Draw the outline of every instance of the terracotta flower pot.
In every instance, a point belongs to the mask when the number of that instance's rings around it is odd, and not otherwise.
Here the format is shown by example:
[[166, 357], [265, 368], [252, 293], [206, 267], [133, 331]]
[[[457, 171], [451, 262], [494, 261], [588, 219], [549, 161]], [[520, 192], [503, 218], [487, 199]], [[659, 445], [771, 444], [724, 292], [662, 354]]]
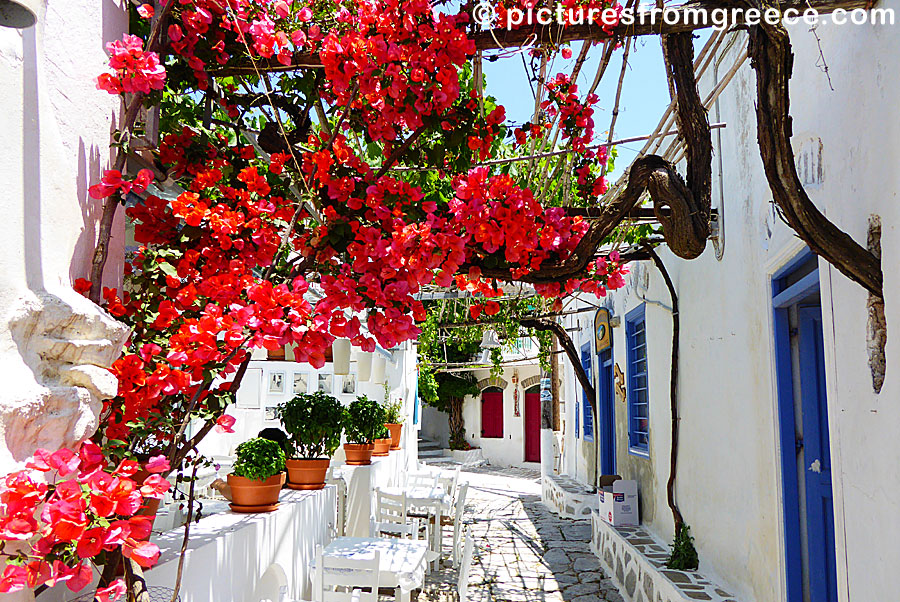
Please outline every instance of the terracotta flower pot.
[[343, 445], [346, 457], [346, 463], [349, 465], [369, 465], [374, 451], [374, 444], [351, 444], [347, 443]]
[[387, 456], [389, 452], [391, 446], [392, 440], [391, 438], [385, 438], [381, 439], [374, 439], [374, 449], [373, 456]]
[[232, 490], [232, 509], [239, 512], [267, 512], [277, 509], [279, 493], [286, 480], [286, 476], [283, 472], [273, 476], [262, 482], [231, 474], [227, 476], [228, 483]]
[[402, 426], [402, 424], [392, 423], [386, 423], [385, 425], [388, 429], [391, 435], [391, 440], [392, 442], [390, 447], [391, 451], [400, 449]]
[[330, 459], [326, 458], [317, 458], [315, 459], [290, 459], [286, 461], [288, 476], [288, 488], [300, 490], [313, 490], [324, 489], [326, 474], [330, 464]]

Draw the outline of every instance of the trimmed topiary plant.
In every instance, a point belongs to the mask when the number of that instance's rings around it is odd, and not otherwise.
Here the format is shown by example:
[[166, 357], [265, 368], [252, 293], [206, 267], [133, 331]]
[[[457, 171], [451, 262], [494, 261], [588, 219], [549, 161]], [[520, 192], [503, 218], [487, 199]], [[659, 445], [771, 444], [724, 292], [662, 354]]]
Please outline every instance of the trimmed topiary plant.
[[373, 442], [384, 429], [384, 410], [378, 403], [364, 395], [356, 398], [344, 411], [344, 419], [347, 442], [355, 444], [368, 444]]
[[291, 457], [301, 459], [330, 458], [340, 444], [344, 418], [344, 410], [341, 404], [336, 398], [321, 391], [308, 394], [300, 394], [276, 407], [276, 416], [281, 422], [288, 435], [291, 448]]
[[276, 407], [276, 414], [288, 434], [291, 458], [286, 462], [289, 477], [288, 486], [294, 489], [311, 490], [324, 488], [327, 471], [330, 464], [330, 458], [339, 445], [343, 429], [344, 413], [342, 405], [336, 398], [321, 391], [309, 394], [300, 394]]
[[347, 442], [344, 446], [347, 464], [356, 465], [369, 465], [375, 447], [374, 442], [385, 429], [384, 424], [384, 410], [378, 403], [363, 395], [356, 398], [344, 411], [344, 424]]
[[232, 474], [252, 480], [263, 481], [284, 471], [285, 467], [285, 456], [283, 451], [277, 443], [266, 439], [254, 438], [240, 444], [236, 449], [236, 460], [233, 467]]
[[285, 458], [283, 450], [276, 442], [261, 438], [254, 438], [239, 445], [236, 450], [236, 460], [231, 473], [227, 476], [232, 495], [232, 509], [238, 512], [268, 512], [277, 508], [279, 493], [285, 481]]

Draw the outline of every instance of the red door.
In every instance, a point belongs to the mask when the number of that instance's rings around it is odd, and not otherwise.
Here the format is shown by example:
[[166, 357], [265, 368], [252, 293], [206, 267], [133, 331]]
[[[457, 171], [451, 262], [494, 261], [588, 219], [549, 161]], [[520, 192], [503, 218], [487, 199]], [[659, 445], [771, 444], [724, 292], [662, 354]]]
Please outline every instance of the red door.
[[525, 452], [525, 462], [541, 462], [540, 445], [541, 415], [541, 409], [540, 392], [534, 393], [525, 393], [525, 416], [524, 420]]
[[481, 436], [485, 438], [503, 438], [503, 395], [502, 391], [484, 391], [482, 394], [482, 431]]

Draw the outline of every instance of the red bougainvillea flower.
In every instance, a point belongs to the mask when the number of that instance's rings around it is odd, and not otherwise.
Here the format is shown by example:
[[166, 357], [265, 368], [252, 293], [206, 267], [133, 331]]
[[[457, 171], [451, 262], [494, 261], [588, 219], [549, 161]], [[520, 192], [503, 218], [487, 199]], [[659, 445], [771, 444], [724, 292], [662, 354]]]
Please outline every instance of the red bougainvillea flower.
[[150, 459], [145, 465], [145, 470], [150, 473], [162, 473], [170, 471], [170, 465], [168, 459], [163, 455], [158, 455], [150, 458]]
[[109, 64], [115, 73], [101, 74], [97, 80], [97, 87], [112, 94], [131, 93], [140, 93], [148, 94], [153, 90], [162, 90], [166, 77], [165, 69], [160, 63], [158, 53], [143, 51], [143, 40], [136, 36], [125, 34], [122, 40], [107, 43], [107, 51], [111, 54]]
[[171, 486], [168, 480], [158, 475], [153, 474], [146, 478], [140, 489], [140, 493], [146, 498], [162, 499]]
[[[135, 483], [123, 474], [132, 472], [137, 463], [128, 460], [120, 465], [121, 475], [111, 473], [98, 445], [89, 441], [76, 450], [63, 449], [52, 452], [40, 449], [27, 463], [27, 469], [10, 473], [0, 483], [0, 541], [31, 541], [23, 552], [9, 554], [9, 562], [0, 578], [0, 594], [44, 585], [51, 586], [64, 582], [71, 591], [80, 591], [93, 581], [93, 572], [86, 560], [95, 558], [103, 551], [112, 551], [121, 545], [125, 554], [147, 568], [158, 560], [159, 548], [143, 540], [150, 535], [151, 523], [148, 517], [134, 517], [142, 502], [142, 496]], [[157, 475], [152, 475], [146, 480], [147, 493], [156, 496], [168, 489], [169, 483]], [[114, 584], [97, 595], [102, 600], [114, 600], [121, 597], [122, 587]], [[42, 480], [35, 480], [38, 473], [54, 485], [50, 487]]]
[[84, 532], [76, 547], [76, 551], [79, 557], [85, 559], [94, 557], [102, 551], [104, 543], [105, 531], [102, 527], [97, 527]]
[[126, 587], [125, 583], [122, 579], [118, 579], [109, 586], [110, 587], [98, 589], [95, 595], [96, 602], [115, 602], [124, 596], [126, 592]]
[[153, 6], [145, 3], [137, 7], [137, 11], [140, 16], [145, 19], [151, 19], [154, 15], [155, 11]]
[[123, 555], [127, 558], [132, 559], [142, 567], [147, 568], [152, 567], [158, 560], [160, 553], [159, 547], [155, 544], [147, 541], [136, 541], [129, 538], [122, 547]]
[[8, 593], [23, 590], [27, 585], [27, 570], [22, 566], [8, 564], [0, 577], [0, 593]]
[[216, 432], [223, 433], [234, 433], [233, 426], [236, 422], [235, 418], [229, 415], [225, 414], [217, 419], [215, 428]]
[[86, 295], [92, 287], [92, 283], [86, 279], [82, 278], [75, 279], [73, 286], [74, 290], [82, 295]]

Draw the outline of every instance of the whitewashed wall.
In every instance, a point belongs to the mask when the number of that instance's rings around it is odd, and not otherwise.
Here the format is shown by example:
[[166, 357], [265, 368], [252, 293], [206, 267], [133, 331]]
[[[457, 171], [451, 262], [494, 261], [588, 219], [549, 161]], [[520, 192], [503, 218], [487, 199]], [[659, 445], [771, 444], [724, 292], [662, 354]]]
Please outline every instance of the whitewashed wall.
[[[106, 67], [105, 43], [120, 37], [128, 24], [119, 1], [53, 0], [42, 5], [36, 26], [23, 31], [0, 26], [0, 181], [3, 187], [0, 203], [4, 226], [0, 244], [0, 369], [6, 389], [0, 408], [0, 472], [5, 473], [39, 446], [71, 445], [94, 431], [100, 398], [115, 392], [115, 382], [102, 371], [95, 371], [89, 386], [76, 386], [53, 362], [90, 371], [97, 366], [106, 366], [117, 356], [124, 331], [115, 321], [72, 290], [72, 281], [88, 275], [100, 212], [100, 203], [89, 198], [88, 187], [97, 181], [110, 159], [108, 140], [121, 103], [118, 98], [96, 90], [95, 79]], [[113, 231], [105, 284], [115, 287], [120, 283], [124, 235], [121, 219]], [[76, 351], [72, 345], [60, 345], [50, 351], [40, 348], [48, 336], [63, 340], [86, 339], [96, 342], [94, 351]]]
[[[710, 120], [727, 122], [714, 156], [714, 205], [724, 204], [725, 254], [718, 262], [710, 245], [701, 257], [688, 263], [660, 250], [680, 295], [682, 328], [679, 397], [681, 420], [677, 499], [700, 552], [701, 568], [743, 600], [760, 602], [785, 598], [781, 488], [772, 332], [770, 277], [803, 247], [773, 212], [756, 142], [755, 109], [755, 75], [746, 64], [723, 95]], [[887, 377], [881, 394], [873, 394], [866, 352], [866, 296], [863, 289], [820, 260], [827, 374], [840, 601], [895, 599], [894, 568], [900, 564], [900, 471], [895, 470], [900, 453], [900, 407], [895, 403], [900, 385], [900, 359], [895, 332], [900, 321], [900, 276], [893, 267], [898, 252], [900, 125], [896, 103], [900, 89], [895, 73], [900, 52], [899, 26], [821, 26], [818, 31], [834, 90], [817, 64], [820, 51], [807, 25], [791, 26], [795, 54], [791, 96], [795, 154], [801, 155], [821, 140], [825, 180], [807, 188], [812, 200], [839, 226], [865, 245], [868, 215], [875, 213], [882, 217], [886, 311], [888, 327]], [[668, 384], [671, 314], [662, 306], [648, 303], [646, 313], [649, 370], [651, 450], [644, 470], [656, 483], [641, 489], [643, 517], [651, 529], [665, 539], [672, 538], [672, 520], [666, 506], [665, 489], [670, 445]], [[627, 290], [612, 295], [613, 314], [621, 318], [644, 298], [670, 306], [668, 294], [655, 267], [648, 263], [633, 268], [649, 277], [643, 286], [633, 277]], [[584, 479], [584, 461], [572, 447], [572, 370], [566, 365], [566, 472]], [[623, 326], [614, 329], [615, 360], [627, 374]], [[747, 42], [743, 33], [719, 64], [722, 75]], [[625, 463], [619, 453], [619, 472], [628, 478], [640, 465], [632, 458]], [[720, 196], [717, 158], [721, 157], [724, 186]], [[900, 12], [897, 0], [880, 4]], [[701, 87], [712, 87], [712, 69]], [[626, 407], [617, 401], [617, 414]]]

